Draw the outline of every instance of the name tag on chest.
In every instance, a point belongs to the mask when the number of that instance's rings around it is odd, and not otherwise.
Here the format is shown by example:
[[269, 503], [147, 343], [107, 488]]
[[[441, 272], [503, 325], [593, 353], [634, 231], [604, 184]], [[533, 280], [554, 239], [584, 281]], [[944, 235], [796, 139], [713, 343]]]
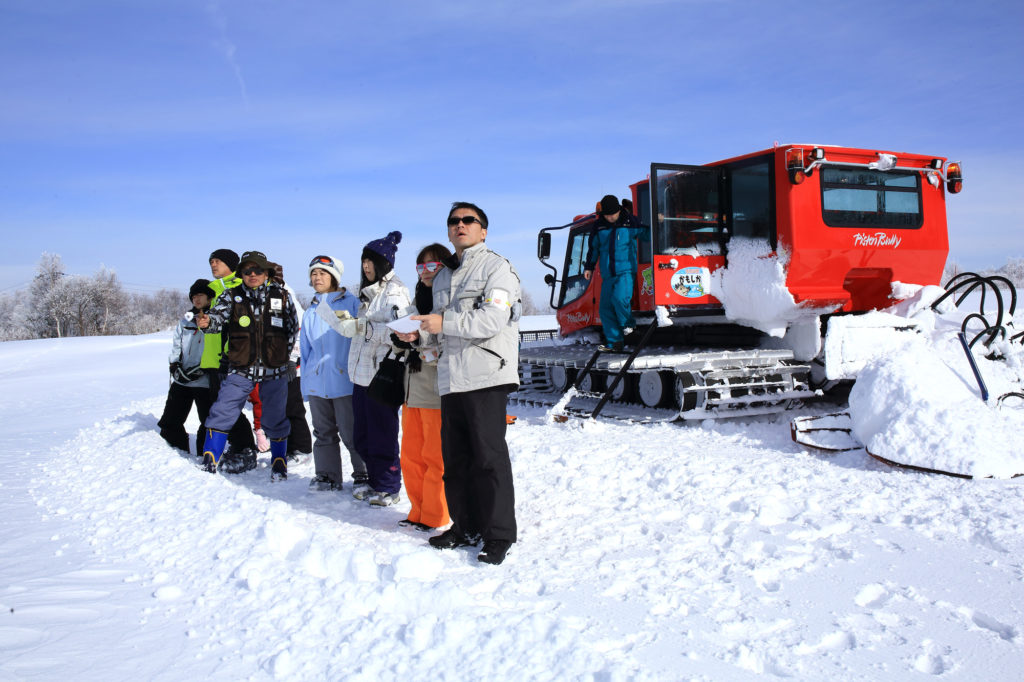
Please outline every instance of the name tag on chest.
[[271, 325], [275, 327], [279, 327], [283, 328], [283, 318], [277, 317], [271, 317], [270, 319]]
[[270, 298], [270, 307], [272, 311], [277, 311], [279, 312], [283, 310], [283, 300], [276, 298]]

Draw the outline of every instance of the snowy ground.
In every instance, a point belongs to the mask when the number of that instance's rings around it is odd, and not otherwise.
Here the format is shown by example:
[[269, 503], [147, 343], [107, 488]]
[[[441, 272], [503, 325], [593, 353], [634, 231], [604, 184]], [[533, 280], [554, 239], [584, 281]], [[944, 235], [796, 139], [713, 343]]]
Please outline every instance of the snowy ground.
[[[408, 507], [372, 509], [343, 494], [307, 493], [311, 464], [293, 467], [288, 481], [271, 485], [266, 467], [240, 476], [210, 476], [158, 438], [155, 425], [164, 400], [168, 334], [145, 336], [0, 343], [0, 403], [5, 423], [0, 442], [0, 679], [260, 679], [743, 680], [765, 675], [811, 680], [941, 679], [1018, 681], [1024, 661], [1024, 541], [1020, 479], [964, 480], [892, 469], [857, 451], [830, 456], [808, 452], [790, 441], [789, 416], [745, 422], [639, 426], [608, 422], [549, 424], [539, 409], [511, 408], [521, 419], [508, 431], [517, 488], [520, 540], [502, 567], [479, 565], [470, 551], [436, 552], [421, 533], [396, 527]], [[969, 439], [971, 424], [951, 419], [945, 426], [959, 439]]]

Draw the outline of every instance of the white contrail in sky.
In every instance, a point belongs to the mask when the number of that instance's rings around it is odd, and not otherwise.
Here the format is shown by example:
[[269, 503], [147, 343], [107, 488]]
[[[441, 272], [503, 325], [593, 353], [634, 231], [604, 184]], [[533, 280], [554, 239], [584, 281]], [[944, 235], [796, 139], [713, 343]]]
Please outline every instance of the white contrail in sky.
[[220, 38], [214, 42], [214, 46], [220, 51], [233, 71], [238, 84], [245, 107], [249, 106], [246, 83], [240, 66], [235, 56], [238, 47], [227, 38], [227, 23], [226, 18], [220, 7], [219, 3], [214, 0], [206, 5], [206, 9], [212, 21], [220, 33]]

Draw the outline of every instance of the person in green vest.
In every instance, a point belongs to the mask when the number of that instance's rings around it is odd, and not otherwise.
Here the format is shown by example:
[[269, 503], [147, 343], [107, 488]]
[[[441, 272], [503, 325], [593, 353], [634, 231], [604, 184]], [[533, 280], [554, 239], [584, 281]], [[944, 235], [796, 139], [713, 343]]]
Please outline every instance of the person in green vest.
[[[239, 264], [239, 255], [231, 249], [217, 249], [209, 255], [209, 264], [213, 278], [208, 287], [215, 293], [210, 302], [210, 308], [215, 305], [225, 290], [241, 285], [243, 280], [235, 274]], [[206, 333], [201, 366], [209, 377], [211, 405], [217, 400], [221, 383], [226, 373], [226, 367], [222, 368], [222, 359], [226, 349], [226, 339], [219, 333]], [[245, 415], [242, 411], [228, 434], [229, 448], [225, 455], [227, 460], [225, 464], [229, 469], [234, 468], [233, 460], [254, 461], [256, 448], [253, 430]]]
[[[207, 430], [203, 455], [203, 469], [215, 474], [224, 462], [228, 430], [236, 421], [247, 397], [258, 384], [263, 407], [262, 424], [270, 441], [271, 463], [271, 480], [287, 479], [287, 442], [290, 426], [286, 413], [290, 351], [299, 332], [299, 324], [294, 304], [284, 287], [268, 278], [274, 271], [263, 252], [249, 251], [242, 255], [239, 270], [244, 284], [226, 290], [209, 312], [196, 316], [197, 326], [206, 333], [223, 333], [231, 339], [226, 354], [230, 367], [206, 422]], [[228, 473], [240, 473], [240, 470], [224, 469]], [[255, 468], [257, 462], [242, 469]]]

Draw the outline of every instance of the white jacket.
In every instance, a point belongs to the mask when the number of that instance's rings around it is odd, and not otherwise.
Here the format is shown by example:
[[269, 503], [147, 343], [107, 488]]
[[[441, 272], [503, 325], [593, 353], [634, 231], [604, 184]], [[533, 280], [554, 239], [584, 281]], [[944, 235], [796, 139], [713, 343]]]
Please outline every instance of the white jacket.
[[[172, 349], [168, 358], [170, 363], [178, 363], [183, 371], [190, 373], [201, 367], [201, 360], [203, 353], [205, 336], [198, 327], [194, 319], [195, 308], [180, 319], [172, 334]], [[185, 386], [194, 387], [209, 387], [209, 377], [204, 373], [196, 380], [188, 382], [172, 377], [175, 382]]]
[[408, 290], [392, 270], [375, 283], [362, 289], [359, 297], [361, 302], [356, 320], [343, 321], [345, 335], [352, 335], [352, 340], [348, 361], [349, 376], [352, 382], [364, 387], [368, 386], [376, 373], [379, 364], [390, 348], [390, 330], [385, 324], [405, 313], [411, 302]]
[[444, 395], [506, 385], [518, 385], [518, 321], [521, 295], [519, 277], [510, 262], [481, 243], [463, 251], [461, 262], [453, 260], [450, 267], [442, 268], [433, 280], [433, 313], [443, 315], [442, 332], [436, 336], [420, 333], [423, 345], [438, 347], [440, 351], [437, 365], [439, 395]]

